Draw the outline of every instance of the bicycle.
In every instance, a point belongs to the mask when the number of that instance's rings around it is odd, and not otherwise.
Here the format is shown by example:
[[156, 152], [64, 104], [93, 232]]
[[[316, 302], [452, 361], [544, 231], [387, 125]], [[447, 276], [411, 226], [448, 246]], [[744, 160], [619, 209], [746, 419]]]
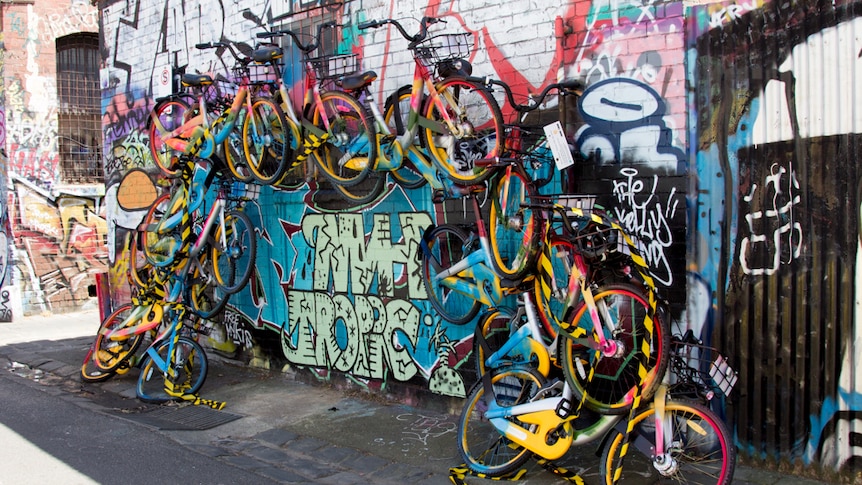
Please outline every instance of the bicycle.
[[257, 95], [261, 86], [269, 82], [268, 78], [259, 79], [251, 76], [249, 66], [253, 63], [269, 66], [278, 58], [278, 52], [268, 48], [256, 49], [250, 57], [241, 57], [229, 43], [218, 42], [195, 44], [198, 49], [226, 48], [238, 62], [234, 70], [239, 87], [232, 98], [220, 97], [209, 100], [214, 106], [208, 108], [207, 89], [214, 81], [209, 74], [183, 74], [181, 84], [195, 92], [192, 103], [188, 102], [190, 94], [184, 93], [159, 99], [148, 120], [148, 128], [152, 155], [161, 171], [168, 177], [178, 176], [180, 157], [212, 158], [222, 144], [225, 161], [237, 179], [246, 182], [256, 179], [260, 184], [270, 184], [277, 178], [261, 176], [257, 168], [267, 165], [283, 166], [283, 159], [288, 156], [284, 130], [285, 118], [280, 108], [267, 97]]
[[[495, 353], [485, 346], [488, 370], [469, 392], [459, 421], [458, 438], [459, 451], [469, 470], [481, 476], [499, 477], [511, 474], [535, 454], [546, 460], [557, 460], [571, 447], [599, 440], [602, 451], [600, 474], [605, 484], [617, 483], [622, 476], [622, 462], [629, 445], [647, 458], [658, 477], [693, 483], [731, 483], [736, 451], [729, 443], [729, 433], [718, 418], [700, 404], [666, 399], [667, 383], [660, 387], [654, 403], [643, 409], [637, 407], [638, 396], [626, 422], [621, 415], [600, 415], [581, 428], [573, 427], [585, 401], [574, 408], [574, 395], [566, 380], [547, 381], [542, 371], [548, 358], [546, 345], [540, 343], [543, 337], [538, 321], [529, 309], [530, 299], [525, 297], [527, 319]], [[675, 363], [670, 368], [684, 388], [701, 385], [703, 376], [694, 371], [685, 371], [678, 339], [674, 339], [672, 358]], [[732, 373], [719, 357], [711, 374], [719, 381]], [[692, 481], [692, 474], [708, 474], [709, 482]], [[464, 471], [453, 469], [453, 475], [463, 479]], [[642, 483], [644, 477], [638, 466], [637, 483]], [[530, 350], [527, 354], [516, 351], [525, 344]], [[719, 388], [728, 391], [733, 385], [719, 384]], [[476, 339], [482, 339], [482, 333], [477, 329]], [[711, 395], [709, 390], [699, 395]]]
[[[191, 184], [188, 189], [183, 185], [157, 199], [146, 214], [138, 232], [139, 242], [148, 262], [156, 267], [165, 267], [172, 264], [179, 258], [187, 263], [182, 265], [182, 276], [198, 273], [203, 276], [211, 274], [218, 287], [228, 295], [235, 293], [242, 289], [250, 279], [256, 256], [257, 243], [253, 226], [247, 215], [239, 209], [242, 198], [229, 195], [230, 187], [224, 182], [219, 185], [215, 198], [198, 231], [193, 235], [193, 217], [204, 204], [206, 191], [216, 174], [210, 160], [200, 159], [187, 164], [192, 168]], [[207, 267], [206, 260], [211, 263], [211, 268]], [[203, 257], [205, 250], [208, 258]]]
[[576, 80], [567, 80], [548, 85], [537, 95], [529, 95], [527, 103], [519, 105], [511, 88], [506, 82], [488, 77], [468, 77], [469, 80], [483, 84], [490, 93], [495, 94], [495, 86], [502, 88], [509, 106], [513, 109], [517, 121], [505, 123], [505, 143], [502, 158], [513, 158], [518, 159], [538, 193], [551, 182], [556, 174], [556, 165], [559, 155], [554, 153], [545, 130], [543, 126], [528, 125], [525, 121], [528, 115], [539, 108], [551, 92], [556, 91], [559, 98], [560, 109], [564, 109], [566, 98], [571, 96], [580, 97], [584, 88], [583, 84]]
[[417, 188], [427, 183], [433, 188], [435, 202], [452, 195], [462, 195], [462, 190], [455, 189], [451, 185], [470, 186], [483, 182], [489, 174], [483, 167], [474, 164], [474, 160], [492, 157], [500, 154], [503, 136], [502, 115], [496, 101], [481, 85], [466, 78], [470, 34], [442, 34], [428, 37], [428, 26], [445, 20], [433, 17], [422, 17], [418, 34], [409, 35], [399, 21], [392, 19], [363, 22], [357, 26], [361, 30], [377, 28], [390, 23], [409, 42], [408, 47], [414, 58], [414, 79], [412, 85], [400, 88], [387, 99], [382, 112], [369, 89], [377, 74], [371, 71], [356, 75], [338, 77], [336, 84], [362, 101], [373, 117], [375, 132], [371, 142], [376, 148], [376, 157], [354, 163], [320, 167], [346, 200], [361, 205], [377, 198], [384, 187], [385, 177], [374, 176], [372, 183], [356, 187], [372, 173], [391, 174], [397, 183], [406, 188]]
[[319, 168], [329, 165], [363, 164], [376, 158], [376, 146], [368, 141], [373, 138], [373, 127], [363, 106], [352, 96], [346, 92], [326, 89], [324, 85], [325, 77], [318, 77], [316, 66], [321, 67], [320, 63], [309, 54], [318, 49], [323, 29], [336, 27], [335, 22], [325, 22], [318, 26], [315, 39], [307, 44], [303, 43], [296, 32], [288, 29], [256, 34], [258, 38], [290, 37], [297, 48], [301, 51], [305, 68], [305, 82], [301, 109], [296, 109], [291, 100], [290, 93], [282, 78], [282, 69], [277, 63], [273, 65], [276, 76], [277, 91], [273, 100], [280, 108], [286, 119], [285, 143], [291, 148], [293, 155], [289, 161], [285, 159], [281, 166], [266, 174], [275, 180], [279, 174], [291, 171], [312, 156]]
[[[638, 383], [645, 382], [644, 393], [648, 398], [655, 390], [667, 364], [668, 333], [657, 315], [657, 303], [653, 286], [642, 288], [596, 288], [577, 265], [566, 269], [565, 302], [566, 313], [571, 319], [553, 319], [553, 326], [546, 325], [553, 341], [559, 327], [567, 337], [560, 340], [560, 353], [567, 383], [590, 409], [604, 413], [624, 413], [631, 408]], [[420, 253], [423, 258], [423, 278], [429, 302], [442, 318], [455, 324], [465, 324], [475, 318], [482, 306], [497, 307], [523, 282], [500, 277], [491, 267], [492, 257], [478, 201], [474, 193], [469, 197], [477, 221], [469, 236], [459, 227], [447, 224], [429, 228], [420, 242]], [[548, 251], [553, 235], [550, 224], [545, 223], [540, 242], [531, 244], [542, 247], [535, 277], [536, 299], [549, 297], [554, 274]], [[596, 362], [599, 373], [590, 376], [583, 370]], [[552, 210], [555, 206], [534, 206], [543, 211]]]
[[[732, 442], [732, 435], [720, 417], [705, 405], [718, 395], [729, 396], [736, 382], [737, 376], [724, 357], [715, 348], [704, 345], [688, 330], [684, 336], [673, 336], [671, 347], [670, 371], [653, 403], [632, 419], [629, 442], [649, 461], [649, 465], [636, 468], [651, 471], [649, 478], [638, 472], [636, 480], [641, 483], [645, 480], [665, 480], [677, 482], [731, 484], [733, 477], [736, 458], [736, 449]], [[608, 436], [601, 456], [600, 475], [604, 483], [610, 484], [620, 481], [623, 477], [613, 473], [621, 446], [620, 433], [613, 429]]]

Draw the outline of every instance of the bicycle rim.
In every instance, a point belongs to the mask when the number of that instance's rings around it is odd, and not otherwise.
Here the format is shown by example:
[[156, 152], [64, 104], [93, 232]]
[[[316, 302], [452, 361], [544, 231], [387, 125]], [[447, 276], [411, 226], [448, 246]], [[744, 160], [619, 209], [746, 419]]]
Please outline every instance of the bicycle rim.
[[287, 163], [292, 155], [289, 151], [290, 143], [288, 139], [290, 130], [286, 128], [287, 122], [281, 108], [271, 100], [267, 98], [256, 98], [253, 102], [251, 111], [246, 117], [243, 123], [243, 145], [249, 168], [257, 182], [267, 186], [278, 180], [285, 169]]
[[[423, 144], [429, 154], [444, 169], [445, 173], [453, 182], [463, 185], [472, 185], [484, 181], [490, 173], [489, 169], [475, 166], [475, 160], [494, 158], [500, 154], [504, 136], [502, 117], [499, 106], [490, 93], [481, 86], [462, 79], [453, 78], [445, 80], [437, 85], [437, 90], [443, 103], [443, 109], [463, 133], [459, 135], [451, 133], [446, 128], [441, 132], [432, 127], [427, 127], [421, 131]], [[442, 112], [429, 96], [424, 112], [427, 118], [441, 124], [445, 121]]]
[[466, 235], [454, 226], [442, 225], [433, 229], [427, 242], [428, 248], [428, 254], [423, 254], [423, 279], [426, 289], [427, 297], [432, 306], [443, 319], [455, 324], [466, 324], [476, 316], [481, 306], [479, 302], [444, 285], [443, 281], [434, 281], [440, 271], [447, 269], [466, 256], [465, 247]]
[[[652, 397], [663, 376], [669, 360], [669, 334], [657, 314], [650, 315], [648, 297], [637, 287], [630, 285], [610, 285], [595, 291], [594, 295], [602, 323], [603, 328], [614, 327], [613, 334], [605, 329], [606, 336], [620, 343], [625, 351], [619, 356], [598, 356], [596, 351], [571, 338], [560, 339], [563, 372], [577, 399], [583, 398], [585, 406], [592, 410], [607, 414], [622, 414], [630, 410], [634, 393], [638, 391], [638, 386], [643, 386], [639, 391], [644, 401]], [[581, 301], [572, 320], [574, 326], [587, 330], [587, 335], [592, 335], [593, 323], [585, 303]], [[648, 372], [642, 382], [639, 373], [642, 364]], [[588, 378], [591, 363], [595, 363], [592, 379]], [[612, 320], [609, 325], [601, 315], [608, 315]], [[643, 353], [648, 347], [649, 355]]]
[[[179, 157], [183, 154], [173, 149], [163, 142], [155, 124], [151, 122], [149, 128], [150, 149], [155, 163], [165, 176], [174, 177], [178, 175], [180, 170]], [[162, 101], [152, 109], [167, 133], [181, 127], [185, 121], [185, 115], [189, 107], [185, 102], [175, 99]]]
[[531, 209], [527, 206], [534, 191], [532, 184], [517, 172], [503, 173], [495, 180], [492, 191], [492, 206], [489, 219], [489, 240], [494, 268], [502, 276], [517, 280], [534, 268], [535, 250], [538, 240], [537, 222]]
[[165, 267], [172, 263], [176, 252], [182, 244], [182, 240], [176, 230], [171, 230], [163, 235], [158, 233], [153, 229], [169, 213], [172, 194], [166, 193], [159, 197], [153, 204], [145, 216], [142, 225], [144, 226], [141, 244], [147, 261], [155, 267]]
[[190, 309], [198, 316], [205, 319], [211, 319], [219, 313], [225, 306], [230, 297], [216, 283], [204, 251], [199, 257], [200, 266], [196, 266], [190, 280], [187, 283], [187, 297]]
[[[223, 291], [229, 294], [236, 293], [244, 287], [250, 278], [255, 263], [256, 253], [256, 236], [253, 225], [247, 215], [237, 210], [232, 210], [225, 213], [224, 232], [222, 234], [222, 227], [218, 226], [213, 234], [214, 242], [212, 246], [210, 259], [213, 263], [213, 274], [218, 285]], [[223, 247], [222, 240], [223, 235], [226, 243]]]
[[129, 254], [129, 267], [128, 272], [129, 276], [129, 280], [134, 290], [138, 292], [147, 291], [150, 287], [155, 274], [155, 268], [147, 259], [140, 248], [143, 243], [142, 232], [137, 231], [127, 233], [128, 242], [127, 246]]
[[83, 361], [81, 369], [81, 378], [83, 382], [92, 383], [102, 382], [114, 376], [116, 372], [109, 372], [99, 369], [94, 358], [94, 349], [91, 347], [88, 351]]
[[[174, 348], [173, 358], [169, 360], [169, 364], [177, 374], [171, 384], [175, 392], [184, 395], [193, 395], [202, 387], [207, 375], [208, 365], [205, 352], [196, 341], [180, 336]], [[180, 396], [170, 396], [165, 389], [166, 382], [164, 372], [159, 369], [149, 354], [145, 358], [142, 365], [136, 388], [137, 397], [143, 401], [156, 403], [177, 400]], [[157, 354], [164, 360], [168, 358], [169, 341], [163, 341], [158, 344]]]
[[365, 107], [346, 93], [336, 92], [327, 92], [322, 95], [320, 105], [314, 107], [312, 121], [316, 127], [325, 131], [324, 114], [330, 125], [325, 142], [312, 153], [322, 172], [333, 185], [348, 187], [354, 186], [364, 181], [368, 176], [376, 160], [376, 143], [372, 142], [377, 136]]
[[[457, 441], [460, 454], [467, 466], [474, 472], [495, 477], [506, 475], [516, 470], [532, 456], [531, 452], [504, 437], [484, 416], [487, 409], [483, 382], [479, 380], [469, 392], [459, 420]], [[498, 372], [491, 376], [492, 386], [497, 404], [506, 408], [529, 401], [544, 384], [544, 379], [532, 369], [514, 367]], [[510, 421], [518, 421], [513, 416]]]
[[546, 295], [542, 290], [540, 278], [535, 278], [534, 293], [538, 313], [545, 329], [552, 338], [556, 337], [559, 329], [558, 322], [566, 322], [567, 313], [568, 283], [574, 262], [574, 246], [570, 241], [557, 237], [553, 237], [547, 242], [549, 254], [552, 275], [548, 275], [547, 282], [551, 284], [550, 295]]
[[[712, 412], [699, 404], [679, 401], [667, 401], [665, 409], [665, 441], [670, 443], [669, 453], [675, 465], [664, 475], [657, 471], [650, 457], [634, 453], [626, 453], [621, 478], [617, 483], [678, 483], [712, 485], [730, 484], [733, 478], [736, 458], [736, 452], [725, 424]], [[624, 435], [615, 429], [607, 440], [601, 457], [600, 473], [603, 483], [612, 485], [614, 469], [618, 463]], [[655, 444], [656, 426], [654, 406], [650, 407], [636, 416], [629, 442], [640, 439]]]
[[[411, 86], [407, 85], [401, 88], [387, 99], [384, 110], [384, 120], [389, 128], [390, 133], [400, 136], [407, 130], [411, 99], [412, 99]], [[393, 179], [400, 186], [406, 189], [415, 189], [423, 186], [428, 183], [424, 176], [415, 166], [405, 152], [400, 169], [391, 172]], [[417, 136], [413, 143], [418, 147], [422, 144]]]
[[254, 180], [254, 175], [249, 166], [245, 153], [243, 142], [242, 124], [237, 122], [231, 129], [223, 143], [224, 157], [230, 171], [235, 179], [247, 183]]
[[128, 325], [136, 325], [136, 321], [127, 321], [134, 307], [130, 304], [125, 304], [112, 313], [101, 325], [95, 341], [93, 360], [97, 368], [104, 372], [114, 372], [121, 367], [128, 364], [129, 359], [137, 350], [143, 338], [142, 334], [137, 334], [126, 337], [114, 339], [106, 338], [105, 333], [123, 328]]

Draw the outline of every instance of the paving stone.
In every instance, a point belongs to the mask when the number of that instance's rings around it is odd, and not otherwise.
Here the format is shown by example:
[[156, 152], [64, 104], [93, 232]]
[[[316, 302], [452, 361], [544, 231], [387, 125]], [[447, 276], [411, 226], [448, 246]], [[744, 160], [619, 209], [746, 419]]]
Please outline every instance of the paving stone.
[[301, 437], [287, 444], [287, 446], [290, 450], [303, 453], [310, 453], [330, 445], [325, 441], [311, 437]]
[[365, 474], [369, 474], [382, 469], [392, 463], [388, 460], [375, 456], [363, 454], [357, 454], [356, 456], [348, 458], [341, 463], [341, 465], [349, 469]]
[[256, 470], [257, 473], [282, 483], [293, 484], [308, 484], [313, 483], [309, 479], [290, 470], [269, 466]]
[[243, 453], [260, 460], [276, 463], [285, 463], [293, 459], [279, 449], [261, 445], [256, 445], [244, 449]]
[[355, 449], [351, 448], [334, 446], [330, 446], [317, 450], [313, 455], [322, 461], [330, 463], [338, 464], [346, 460], [355, 461], [356, 459], [366, 455]]
[[278, 446], [282, 446], [298, 438], [298, 434], [278, 428], [274, 428], [260, 433], [254, 436], [253, 439]]

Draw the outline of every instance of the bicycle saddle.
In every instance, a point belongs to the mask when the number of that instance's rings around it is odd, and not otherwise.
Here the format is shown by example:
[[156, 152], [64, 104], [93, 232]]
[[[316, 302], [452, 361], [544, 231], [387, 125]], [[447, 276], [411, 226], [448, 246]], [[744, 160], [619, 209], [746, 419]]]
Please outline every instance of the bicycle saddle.
[[378, 76], [375, 71], [367, 71], [361, 74], [357, 74], [346, 76], [337, 83], [346, 90], [351, 91], [362, 89], [376, 80]]
[[252, 53], [252, 60], [257, 63], [266, 63], [283, 57], [283, 50], [277, 46], [264, 46], [254, 50]]
[[211, 76], [206, 74], [191, 74], [187, 73], [182, 75], [181, 82], [183, 86], [205, 86], [210, 85], [214, 82]]

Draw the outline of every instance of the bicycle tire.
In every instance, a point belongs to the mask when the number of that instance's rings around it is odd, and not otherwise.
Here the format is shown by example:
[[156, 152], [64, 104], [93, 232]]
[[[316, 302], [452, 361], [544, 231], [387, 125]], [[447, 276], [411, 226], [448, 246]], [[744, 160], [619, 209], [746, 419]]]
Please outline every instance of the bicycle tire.
[[378, 199], [383, 194], [386, 187], [386, 173], [372, 173], [361, 182], [352, 186], [345, 186], [336, 184], [332, 184], [335, 191], [354, 208], [359, 206], [368, 204]]
[[[467, 186], [482, 183], [493, 171], [484, 167], [477, 167], [473, 161], [480, 159], [491, 159], [501, 154], [505, 135], [502, 115], [498, 104], [491, 94], [481, 85], [461, 78], [448, 78], [437, 84], [436, 88], [441, 98], [446, 104], [446, 111], [459, 128], [466, 129], [464, 135], [458, 136], [441, 132], [436, 128], [429, 125], [420, 131], [423, 147], [454, 183]], [[426, 118], [433, 121], [438, 125], [443, 122], [443, 117], [431, 97], [427, 97], [423, 112]]]
[[199, 256], [200, 266], [196, 265], [189, 280], [187, 280], [186, 287], [187, 294], [186, 298], [189, 303], [189, 309], [199, 317], [205, 319], [211, 319], [217, 315], [223, 310], [227, 303], [230, 295], [223, 291], [216, 283], [205, 252], [202, 252]]
[[[179, 158], [184, 154], [173, 149], [162, 141], [155, 124], [150, 119], [148, 133], [150, 142], [149, 144], [153, 161], [164, 175], [171, 178], [178, 176], [181, 170]], [[189, 104], [179, 99], [173, 98], [168, 98], [156, 104], [152, 111], [167, 131], [172, 131], [182, 126], [185, 121], [186, 112], [189, 108]]]
[[95, 352], [93, 347], [91, 347], [86, 354], [81, 367], [81, 378], [84, 383], [96, 383], [105, 381], [117, 374], [114, 372], [107, 372], [99, 369], [95, 362], [94, 356]]
[[[670, 454], [677, 467], [674, 474], [672, 465], [666, 477], [655, 468], [652, 457], [629, 453], [625, 454], [625, 462], [620, 479], [617, 483], [681, 483], [726, 485], [732, 482], [736, 460], [736, 449], [732, 442], [730, 433], [726, 426], [715, 413], [698, 403], [668, 400], [665, 405], [665, 415], [670, 417], [667, 422], [672, 432], [668, 442], [673, 444]], [[600, 463], [600, 476], [603, 483], [610, 485], [614, 483], [613, 476], [623, 442], [624, 435], [614, 428], [605, 440]], [[629, 439], [629, 444], [638, 439], [644, 439], [655, 444], [655, 423], [654, 403], [633, 418], [633, 427]]]
[[511, 279], [520, 279], [533, 269], [538, 252], [536, 250], [540, 237], [537, 219], [528, 205], [535, 192], [534, 185], [519, 172], [508, 169], [501, 171], [492, 183], [491, 192], [492, 206], [490, 212], [488, 234], [493, 266], [499, 275]]
[[182, 239], [178, 231], [173, 229], [161, 234], [153, 230], [166, 215], [172, 212], [170, 209], [172, 194], [166, 193], [156, 199], [145, 216], [142, 223], [141, 245], [146, 259], [150, 264], [158, 268], [163, 268], [173, 263], [176, 252], [182, 244]]
[[[153, 345], [158, 345], [157, 352], [161, 359], [168, 361], [170, 366], [176, 371], [175, 385], [175, 391], [181, 391], [183, 395], [195, 394], [203, 385], [207, 377], [208, 365], [206, 354], [200, 345], [189, 337], [181, 336], [177, 340], [174, 358], [168, 359], [169, 341], [162, 341]], [[157, 366], [150, 355], [146, 354], [142, 363], [136, 387], [137, 397], [144, 402], [157, 403], [182, 399], [177, 396], [171, 396], [165, 390], [165, 375]]]
[[[216, 226], [211, 245], [210, 259], [213, 263], [213, 275], [218, 286], [227, 294], [232, 294], [241, 290], [249, 280], [256, 260], [256, 247], [257, 241], [254, 227], [246, 214], [239, 210], [230, 210], [225, 213], [224, 225]], [[222, 231], [223, 229], [227, 245], [221, 247]]]
[[[434, 277], [442, 270], [448, 269], [452, 264], [462, 260], [468, 253], [465, 247], [467, 240], [467, 235], [456, 226], [445, 224], [436, 227], [427, 235], [428, 254], [423, 251], [423, 278], [429, 302], [442, 318], [454, 324], [461, 325], [468, 323], [477, 315], [481, 307], [481, 303], [463, 294], [433, 282]], [[435, 264], [432, 264], [428, 257], [433, 258]], [[434, 269], [436, 265], [440, 270]]]
[[[406, 85], [387, 98], [384, 107], [384, 120], [392, 134], [399, 136], [406, 132], [412, 97], [412, 86]], [[403, 157], [401, 167], [391, 172], [394, 181], [404, 189], [417, 189], [427, 184], [427, 180], [405, 153]], [[420, 146], [421, 142], [418, 137], [414, 142], [415, 146]], [[423, 105], [420, 100], [419, 106]]]
[[[474, 384], [468, 393], [459, 419], [457, 437], [458, 451], [465, 463], [473, 472], [493, 477], [504, 476], [518, 469], [533, 455], [531, 451], [507, 439], [484, 416], [484, 412], [487, 408], [484, 383], [480, 380]], [[508, 407], [527, 402], [545, 383], [545, 379], [532, 368], [515, 366], [502, 369], [490, 376], [497, 404]], [[509, 417], [509, 421], [516, 421], [517, 417]]]
[[127, 245], [129, 256], [129, 262], [128, 277], [133, 289], [139, 293], [151, 289], [152, 280], [155, 274], [155, 268], [147, 259], [142, 249], [143, 240], [142, 231], [127, 232]]
[[[311, 153], [325, 177], [335, 186], [351, 187], [361, 183], [369, 176], [376, 161], [377, 152], [375, 140], [376, 132], [367, 108], [349, 94], [337, 91], [332, 91], [321, 94], [321, 103], [313, 106], [311, 121], [319, 129], [327, 132], [328, 136], [323, 144]], [[328, 131], [324, 124], [324, 117], [320, 110], [325, 110], [325, 116], [330, 125]]]
[[253, 100], [251, 109], [243, 121], [243, 146], [246, 158], [254, 179], [262, 185], [270, 185], [278, 180], [284, 172], [289, 161], [292, 156], [289, 152], [290, 142], [287, 138], [292, 131], [287, 126], [288, 122], [281, 108], [271, 99], [264, 97], [257, 97]]
[[[633, 393], [642, 385], [640, 392], [642, 402], [650, 399], [660, 384], [669, 362], [670, 334], [660, 316], [649, 309], [650, 298], [638, 287], [627, 284], [613, 284], [595, 290], [594, 296], [600, 315], [605, 314], [614, 319], [613, 326], [615, 335], [609, 337], [621, 342], [625, 353], [619, 356], [597, 358], [592, 379], [588, 378], [589, 371], [598, 351], [579, 344], [572, 338], [559, 338], [561, 347], [558, 353], [565, 378], [577, 400], [583, 399], [585, 407], [603, 414], [625, 414], [631, 409]], [[592, 335], [593, 327], [586, 303], [581, 301], [575, 309], [572, 324], [587, 331], [588, 335]], [[642, 384], [639, 372], [641, 364], [647, 371]], [[644, 343], [649, 339], [649, 355], [643, 355]], [[602, 327], [607, 329], [607, 324], [603, 323]], [[651, 329], [648, 324], [651, 316]]]
[[105, 338], [105, 332], [116, 330], [130, 324], [127, 320], [135, 307], [131, 304], [124, 304], [106, 318], [100, 327], [95, 340], [93, 360], [97, 368], [104, 372], [115, 372], [123, 366], [128, 364], [130, 357], [135, 354], [143, 339], [143, 334], [134, 334], [123, 338], [111, 339]]

